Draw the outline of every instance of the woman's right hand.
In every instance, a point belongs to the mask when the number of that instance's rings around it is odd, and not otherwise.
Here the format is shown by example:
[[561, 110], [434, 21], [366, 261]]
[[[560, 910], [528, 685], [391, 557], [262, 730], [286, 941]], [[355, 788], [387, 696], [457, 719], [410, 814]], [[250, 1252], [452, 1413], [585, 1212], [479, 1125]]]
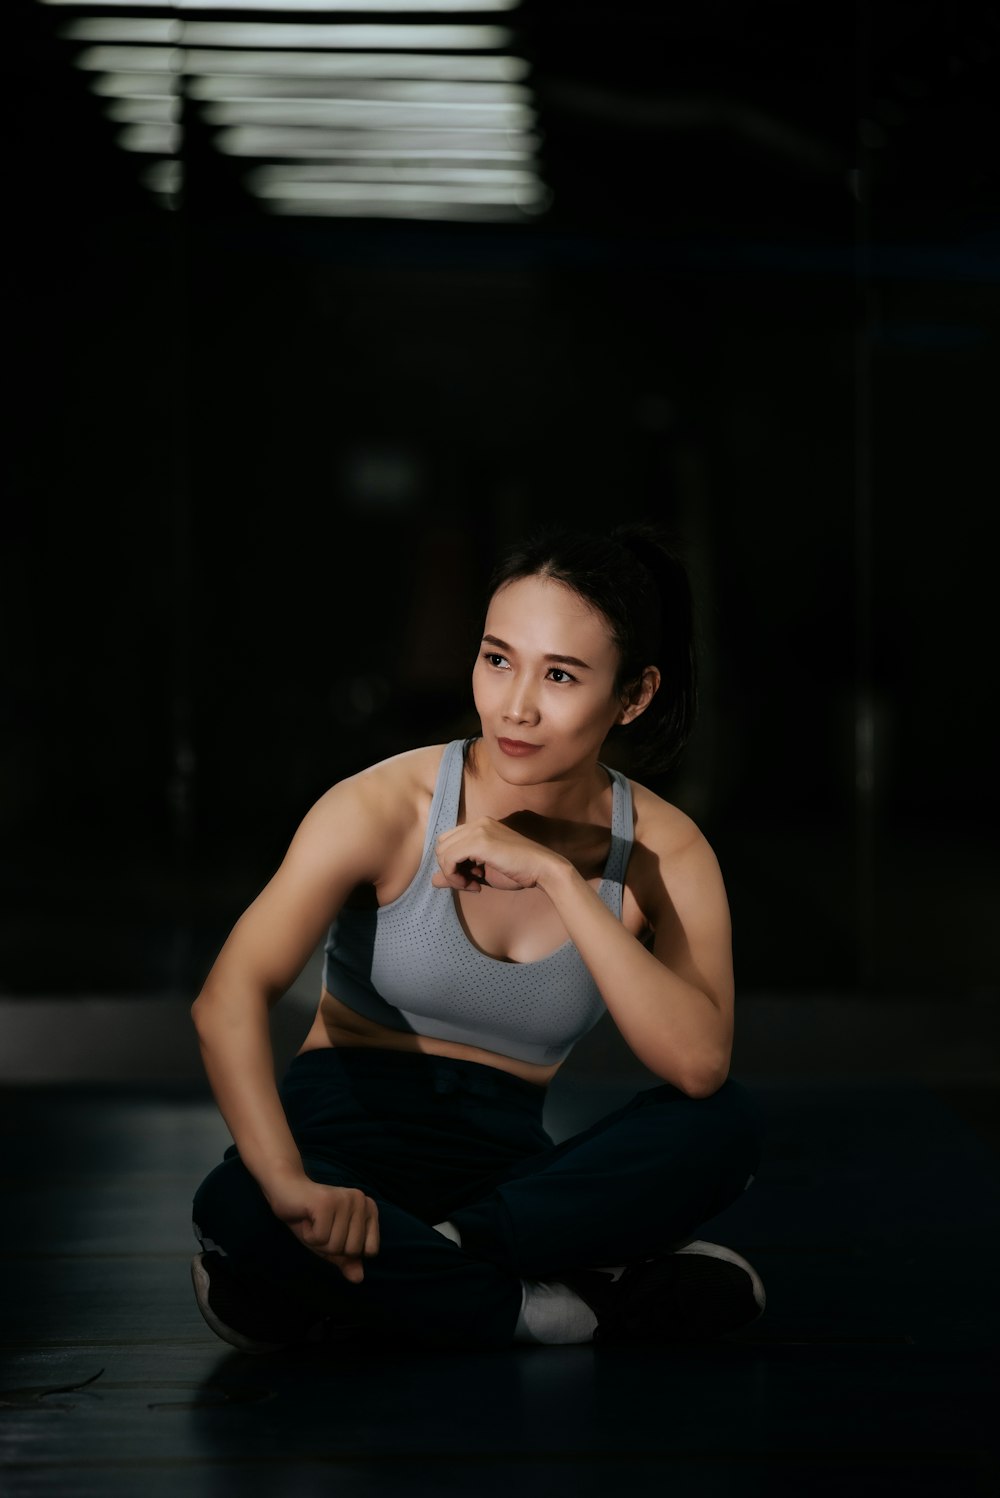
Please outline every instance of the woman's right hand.
[[378, 1205], [360, 1189], [326, 1185], [314, 1181], [303, 1173], [270, 1182], [263, 1191], [273, 1212], [311, 1252], [336, 1265], [347, 1280], [359, 1284], [365, 1276], [361, 1256], [375, 1255], [379, 1248]]

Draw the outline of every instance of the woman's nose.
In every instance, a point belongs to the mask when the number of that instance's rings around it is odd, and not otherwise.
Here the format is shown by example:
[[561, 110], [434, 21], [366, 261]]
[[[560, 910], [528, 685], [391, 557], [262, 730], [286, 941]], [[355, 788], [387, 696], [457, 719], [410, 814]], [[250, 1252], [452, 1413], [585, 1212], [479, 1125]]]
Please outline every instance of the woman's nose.
[[523, 680], [512, 684], [505, 710], [505, 717], [509, 720], [515, 722], [535, 721], [537, 717], [537, 709], [530, 683]]

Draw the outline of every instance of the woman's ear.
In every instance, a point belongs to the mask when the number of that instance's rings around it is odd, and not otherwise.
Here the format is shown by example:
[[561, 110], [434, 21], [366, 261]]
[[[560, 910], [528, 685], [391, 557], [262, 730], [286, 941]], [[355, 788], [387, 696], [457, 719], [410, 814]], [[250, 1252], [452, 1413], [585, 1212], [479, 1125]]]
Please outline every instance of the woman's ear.
[[620, 725], [628, 724], [640, 715], [648, 706], [659, 687], [661, 682], [661, 675], [657, 667], [649, 666], [644, 669], [640, 678], [631, 685], [621, 697], [622, 707], [616, 722]]

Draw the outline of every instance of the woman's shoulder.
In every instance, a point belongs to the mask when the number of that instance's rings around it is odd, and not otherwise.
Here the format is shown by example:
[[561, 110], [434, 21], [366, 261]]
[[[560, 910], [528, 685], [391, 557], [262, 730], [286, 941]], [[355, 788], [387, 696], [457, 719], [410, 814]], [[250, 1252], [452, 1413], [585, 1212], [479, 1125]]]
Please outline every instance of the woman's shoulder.
[[656, 930], [666, 914], [671, 921], [679, 917], [693, 929], [706, 919], [726, 918], [728, 906], [723, 878], [717, 857], [708, 840], [693, 818], [681, 809], [635, 781], [629, 781], [633, 791], [636, 854], [630, 862], [635, 896], [651, 927]]
[[337, 780], [313, 803], [297, 829], [292, 845], [308, 862], [324, 865], [333, 856], [341, 863], [349, 856], [354, 857], [352, 868], [359, 881], [373, 882], [382, 876], [387, 863], [416, 835], [426, 818], [446, 744], [436, 744], [406, 750], [363, 767]]
[[688, 852], [711, 851], [706, 837], [692, 817], [639, 782], [629, 779], [633, 802], [635, 841], [654, 852], [662, 859], [672, 860]]
[[405, 750], [365, 766], [335, 782], [316, 805], [333, 807], [353, 803], [364, 808], [381, 822], [398, 827], [425, 813], [433, 796], [443, 756], [448, 744], [438, 743]]
[[354, 773], [345, 783], [403, 800], [433, 795], [447, 744], [438, 743], [408, 749], [371, 764]]

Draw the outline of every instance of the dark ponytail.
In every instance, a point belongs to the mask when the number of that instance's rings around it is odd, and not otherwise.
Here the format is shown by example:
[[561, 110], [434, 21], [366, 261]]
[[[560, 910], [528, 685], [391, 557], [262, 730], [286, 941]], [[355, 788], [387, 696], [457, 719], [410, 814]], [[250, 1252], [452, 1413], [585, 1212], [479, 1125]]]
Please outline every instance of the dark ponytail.
[[661, 774], [676, 763], [693, 727], [696, 711], [696, 673], [692, 595], [686, 568], [662, 529], [647, 521], [618, 524], [606, 536], [554, 527], [542, 528], [508, 551], [494, 567], [489, 584], [489, 598], [504, 584], [529, 576], [548, 576], [567, 585], [604, 616], [619, 654], [619, 667], [613, 690], [626, 701], [639, 684], [644, 667], [656, 665], [661, 673], [661, 685], [649, 705], [632, 723], [611, 730], [627, 745], [634, 769]]

